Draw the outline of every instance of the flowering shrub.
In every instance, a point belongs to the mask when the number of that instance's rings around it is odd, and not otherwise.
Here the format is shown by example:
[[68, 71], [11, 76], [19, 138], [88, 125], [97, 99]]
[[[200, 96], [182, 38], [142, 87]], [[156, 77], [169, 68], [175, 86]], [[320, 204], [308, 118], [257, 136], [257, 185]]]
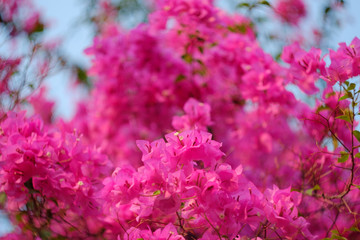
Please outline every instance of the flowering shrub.
[[[359, 162], [360, 133], [357, 129], [359, 110], [360, 41], [357, 37], [348, 45], [341, 43], [339, 48], [323, 56], [320, 49], [312, 48], [306, 52], [297, 41], [284, 48], [281, 57], [285, 64], [279, 64], [259, 46], [251, 21], [242, 15], [229, 15], [215, 6], [212, 0], [156, 0], [148, 3], [154, 7], [148, 21], [130, 30], [123, 30], [112, 18], [108, 24], [104, 23], [92, 46], [85, 51], [93, 61], [88, 73], [94, 78], [94, 86], [88, 98], [79, 104], [78, 110], [72, 120], [53, 119], [52, 112], [53, 104], [44, 97], [44, 88], [26, 99], [37, 115], [27, 116], [19, 103], [11, 112], [4, 109], [0, 125], [0, 203], [16, 229], [3, 239], [175, 239], [355, 239], [359, 237]], [[280, 1], [273, 11], [290, 24], [296, 24], [306, 11], [301, 1]], [[9, 79], [21, 60], [8, 60], [0, 61], [1, 94], [8, 97]], [[315, 102], [312, 106], [297, 98], [288, 88], [295, 85]], [[295, 11], [286, 10], [288, 2], [295, 2], [303, 6]], [[103, 10], [114, 10], [107, 1], [102, 1]]]

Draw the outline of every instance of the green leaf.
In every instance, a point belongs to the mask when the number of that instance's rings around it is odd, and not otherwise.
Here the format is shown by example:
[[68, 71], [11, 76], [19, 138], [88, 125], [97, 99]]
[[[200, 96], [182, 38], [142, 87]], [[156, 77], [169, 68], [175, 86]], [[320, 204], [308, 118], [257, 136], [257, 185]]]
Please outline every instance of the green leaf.
[[355, 83], [351, 83], [347, 89], [349, 91], [355, 89], [356, 85]]
[[305, 195], [306, 194], [310, 196], [312, 196], [313, 191], [318, 190], [320, 190], [320, 186], [318, 184], [316, 185], [312, 188], [305, 191]]
[[276, 53], [275, 59], [276, 61], [280, 61], [281, 57], [281, 52], [277, 54]]
[[22, 222], [22, 217], [24, 214], [24, 212], [18, 212], [15, 216], [15, 218], [18, 223]]
[[336, 119], [340, 119], [348, 122], [351, 123], [351, 121], [348, 115], [344, 115], [336, 117]]
[[199, 59], [196, 59], [196, 63], [197, 61], [201, 66], [205, 67], [205, 64], [203, 63], [204, 62]]
[[342, 151], [340, 152], [341, 156], [342, 157], [338, 158], [338, 162], [341, 163], [346, 162], [348, 160], [349, 154], [349, 153]]
[[153, 194], [153, 196], [156, 196], [161, 194], [161, 191], [160, 190], [156, 190]]
[[35, 27], [32, 32], [32, 33], [36, 33], [43, 32], [45, 28], [45, 25], [43, 23], [39, 22], [37, 22]]
[[325, 105], [322, 105], [318, 107], [316, 111], [316, 113], [318, 113], [324, 110], [330, 109], [329, 108], [329, 107]]
[[90, 85], [89, 79], [85, 69], [84, 71], [84, 69], [82, 67], [78, 66], [73, 67], [75, 68], [76, 74], [79, 81], [79, 82], [84, 84], [89, 87]]
[[240, 3], [236, 6], [239, 8], [245, 7], [249, 8], [250, 6], [250, 4], [245, 2], [244, 3]]
[[354, 129], [353, 134], [358, 141], [360, 142], [360, 132], [356, 130], [355, 131]]
[[4, 206], [6, 202], [7, 198], [7, 196], [5, 192], [1, 192], [0, 195], [0, 206]]
[[193, 57], [189, 54], [187, 53], [183, 55], [182, 54], [182, 58], [185, 62], [190, 63], [193, 61]]
[[245, 24], [235, 24], [237, 25], [230, 26], [229, 25], [227, 29], [232, 32], [236, 33], [240, 33], [242, 34], [246, 33], [247, 29], [251, 27], [250, 26]]
[[359, 228], [355, 227], [357, 226], [353, 226], [348, 230], [355, 232], [360, 232]]
[[305, 194], [311, 196], [312, 196], [313, 189], [309, 189], [305, 191]]
[[348, 98], [351, 98], [348, 93], [346, 93], [341, 97], [340, 96], [339, 101], [344, 100]]
[[338, 140], [332, 135], [331, 134], [332, 140], [332, 142], [335, 150], [337, 148], [339, 144], [338, 145]]
[[360, 153], [357, 153], [355, 156], [355, 158], [360, 158]]
[[37, 35], [43, 32], [45, 28], [45, 27], [44, 23], [43, 23], [39, 21], [38, 20], [35, 24], [34, 28], [33, 28], [29, 34], [29, 38], [32, 39]]
[[204, 48], [201, 46], [198, 47], [199, 52], [203, 54], [204, 52]]
[[271, 5], [268, 1], [262, 0], [264, 1], [260, 1], [259, 4], [265, 5], [271, 7]]
[[42, 239], [49, 239], [52, 235], [51, 231], [50, 231], [47, 229], [43, 229], [39, 232], [41, 233], [39, 234]]
[[346, 240], [347, 240], [347, 239], [339, 235], [341, 234], [336, 230], [331, 230], [332, 236], [331, 234], [331, 239]]
[[187, 78], [183, 75], [181, 73], [180, 76], [179, 74], [175, 80], [175, 83], [181, 82], [183, 80]]
[[326, 7], [324, 11], [325, 15], [329, 14], [330, 10], [331, 12], [331, 7], [327, 6], [329, 7]]

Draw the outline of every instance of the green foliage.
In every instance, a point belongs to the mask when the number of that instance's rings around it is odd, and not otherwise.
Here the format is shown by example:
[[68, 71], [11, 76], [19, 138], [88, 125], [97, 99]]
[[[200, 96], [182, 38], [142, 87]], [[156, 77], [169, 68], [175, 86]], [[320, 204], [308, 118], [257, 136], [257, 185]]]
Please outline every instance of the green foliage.
[[181, 56], [184, 61], [188, 63], [192, 63], [193, 61], [193, 57], [189, 54], [187, 53]]
[[346, 162], [347, 161], [349, 157], [349, 153], [342, 151], [340, 152], [341, 156], [342, 157], [338, 158], [338, 162], [341, 163]]
[[161, 191], [160, 190], [156, 190], [153, 194], [153, 196], [156, 196], [161, 194]]
[[331, 230], [331, 237], [329, 238], [325, 238], [322, 240], [333, 240], [337, 239], [340, 240], [348, 240], [344, 237], [342, 237], [338, 230]]
[[310, 195], [308, 196], [312, 196], [314, 190], [315, 191], [320, 190], [320, 186], [318, 184], [313, 187], [313, 188], [306, 190], [305, 194]]
[[78, 79], [80, 83], [82, 83], [86, 85], [87, 87], [91, 87], [89, 86], [91, 85], [87, 74], [85, 69], [79, 66], [74, 66], [75, 71]]
[[360, 142], [360, 132], [356, 130], [355, 131], [354, 129], [353, 134], [358, 141]]
[[347, 115], [342, 115], [337, 117], [336, 118], [336, 119], [340, 119], [348, 122], [351, 123], [351, 120], [349, 116]]

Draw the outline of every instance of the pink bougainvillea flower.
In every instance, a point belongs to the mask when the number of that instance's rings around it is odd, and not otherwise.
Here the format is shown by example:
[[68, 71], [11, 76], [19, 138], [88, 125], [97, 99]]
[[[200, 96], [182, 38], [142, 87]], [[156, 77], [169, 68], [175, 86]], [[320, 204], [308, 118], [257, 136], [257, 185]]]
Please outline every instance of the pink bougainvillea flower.
[[279, 16], [281, 20], [289, 24], [294, 25], [298, 25], [301, 19], [306, 16], [306, 8], [304, 3], [303, 0], [277, 0], [276, 5], [275, 3], [274, 9], [275, 13]]

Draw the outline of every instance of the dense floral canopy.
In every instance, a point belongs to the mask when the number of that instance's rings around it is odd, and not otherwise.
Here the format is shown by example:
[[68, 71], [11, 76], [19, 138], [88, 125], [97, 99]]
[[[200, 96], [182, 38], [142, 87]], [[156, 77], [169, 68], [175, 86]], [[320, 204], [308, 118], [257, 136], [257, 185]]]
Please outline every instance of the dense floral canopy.
[[[113, 9], [110, 1], [101, 1], [101, 11], [109, 13], [108, 21], [99, 25], [100, 31], [86, 52], [93, 62], [87, 74], [93, 78], [93, 87], [88, 97], [80, 103], [74, 117], [68, 121], [52, 117], [53, 103], [46, 100], [44, 87], [27, 96], [14, 88], [12, 79], [24, 59], [0, 58], [0, 95], [3, 103], [14, 101], [10, 108], [2, 108], [0, 126], [0, 177], [1, 205], [14, 225], [14, 231], [2, 238], [7, 239], [103, 239], [133, 240], [146, 239], [176, 240], [203, 239], [359, 239], [360, 133], [357, 129], [359, 110], [360, 41], [356, 36], [350, 44], [340, 43], [338, 49], [324, 53], [315, 47], [306, 52], [298, 41], [283, 48], [281, 63], [265, 52], [257, 40], [257, 30], [250, 19], [240, 15], [231, 15], [216, 7], [212, 0], [155, 0], [147, 3], [153, 7], [147, 22], [125, 31], [111, 16]], [[34, 34], [34, 29], [42, 24], [37, 14], [25, 19], [13, 20], [30, 1], [0, 1], [1, 19], [6, 26], [17, 30], [17, 34]], [[280, 20], [296, 28], [307, 12], [302, 0], [279, 0], [271, 8]], [[315, 102], [312, 106], [295, 97], [289, 86], [295, 86]], [[41, 82], [48, 69], [46, 58], [37, 65]], [[31, 107], [31, 113], [24, 111], [24, 101]]]

